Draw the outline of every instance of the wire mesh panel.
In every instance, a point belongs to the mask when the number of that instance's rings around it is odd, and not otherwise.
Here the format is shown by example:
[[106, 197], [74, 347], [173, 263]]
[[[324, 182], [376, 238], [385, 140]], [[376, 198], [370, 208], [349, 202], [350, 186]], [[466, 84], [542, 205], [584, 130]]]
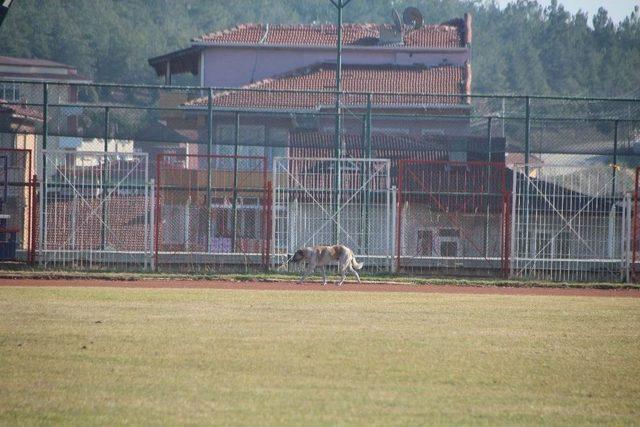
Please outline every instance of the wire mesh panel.
[[399, 170], [397, 253], [398, 268], [407, 271], [434, 274], [480, 274], [501, 275], [505, 266], [506, 247], [505, 226], [507, 214], [506, 170], [503, 163], [401, 160]]
[[38, 252], [40, 264], [46, 267], [105, 269], [148, 269], [152, 260], [150, 216], [151, 208], [148, 180], [147, 155], [138, 153], [112, 153], [45, 150], [43, 154], [47, 178], [41, 184], [40, 223]]
[[511, 245], [511, 275], [515, 277], [559, 281], [624, 281], [628, 274], [630, 246], [632, 202], [631, 193], [634, 183], [634, 170], [617, 166], [576, 165], [546, 166], [536, 165], [515, 165], [513, 171], [513, 193]]
[[213, 155], [159, 154], [157, 162], [156, 190], [157, 196], [155, 230], [157, 236], [155, 251], [158, 268], [170, 269], [219, 271], [224, 270], [256, 270], [266, 268], [270, 234], [268, 217], [270, 205], [265, 157]]
[[33, 231], [34, 219], [33, 193], [34, 189], [32, 156], [31, 150], [25, 149], [14, 149], [0, 148], [0, 261], [14, 260], [33, 261], [34, 235]]
[[631, 263], [630, 268], [632, 277], [631, 277], [634, 282], [640, 282], [640, 200], [639, 202], [640, 195], [640, 167], [637, 167], [635, 173], [635, 179], [633, 195], [633, 203], [632, 222], [630, 229], [632, 233], [630, 241], [631, 251]]
[[358, 260], [366, 262], [364, 268], [374, 271], [388, 271], [391, 267], [392, 245], [392, 190], [390, 184], [390, 161], [385, 159], [275, 158], [274, 162], [273, 179], [274, 195], [273, 212], [273, 263], [275, 267], [283, 267], [297, 249], [305, 246], [344, 244], [353, 250]]

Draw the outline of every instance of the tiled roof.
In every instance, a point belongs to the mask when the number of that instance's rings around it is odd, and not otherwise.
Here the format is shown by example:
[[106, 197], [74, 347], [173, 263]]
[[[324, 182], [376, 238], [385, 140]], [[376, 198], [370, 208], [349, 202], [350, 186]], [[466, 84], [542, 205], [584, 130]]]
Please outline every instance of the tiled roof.
[[24, 118], [43, 121], [43, 113], [39, 110], [25, 106], [21, 104], [17, 103], [10, 103], [0, 98], [0, 114], [9, 113], [20, 118]]
[[[230, 44], [230, 43], [247, 44], [282, 45], [319, 46], [334, 46], [337, 42], [337, 28], [334, 24], [312, 25], [278, 25], [256, 24], [251, 23], [240, 25], [236, 27], [203, 35], [192, 40], [192, 42]], [[439, 25], [425, 25], [419, 29], [408, 31], [404, 37], [404, 46], [415, 47], [448, 48], [462, 47], [466, 46], [465, 37], [465, 21], [461, 19], [456, 19]], [[344, 24], [342, 28], [343, 42], [344, 46], [370, 46], [379, 44], [380, 30], [381, 25], [372, 23], [357, 24]], [[381, 26], [391, 29], [391, 25]]]
[[5, 65], [20, 66], [29, 67], [33, 66], [42, 67], [54, 67], [59, 68], [76, 69], [69, 65], [56, 62], [50, 60], [34, 58], [23, 58], [4, 56], [0, 56], [0, 65]]
[[[372, 104], [376, 106], [426, 106], [440, 104], [460, 104], [466, 102], [465, 96], [431, 96], [419, 94], [467, 94], [470, 88], [468, 67], [442, 66], [429, 68], [421, 66], [373, 65], [344, 65], [342, 73], [342, 91], [347, 92], [384, 92], [372, 96]], [[331, 106], [336, 102], [333, 93], [289, 93], [281, 91], [332, 91], [335, 87], [335, 64], [319, 64], [290, 72], [273, 78], [269, 78], [241, 88], [254, 90], [225, 91], [214, 95], [214, 104], [218, 107], [277, 108], [298, 109], [314, 109], [320, 106]], [[366, 95], [346, 94], [341, 97], [342, 105], [366, 105]], [[202, 106], [207, 105], [207, 98], [198, 98], [185, 105]]]

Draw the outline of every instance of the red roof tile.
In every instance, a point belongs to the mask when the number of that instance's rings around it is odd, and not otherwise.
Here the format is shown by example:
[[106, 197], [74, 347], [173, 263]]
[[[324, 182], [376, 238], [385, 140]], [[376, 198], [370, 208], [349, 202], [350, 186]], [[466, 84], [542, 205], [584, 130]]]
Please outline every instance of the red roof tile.
[[43, 113], [39, 110], [25, 106], [21, 104], [17, 103], [10, 103], [5, 100], [0, 99], [0, 114], [5, 113], [9, 113], [20, 118], [24, 118], [43, 121]]
[[[337, 42], [337, 27], [331, 24], [317, 25], [284, 25], [244, 24], [236, 27], [203, 35], [193, 39], [194, 42], [227, 44], [231, 43], [246, 44], [324, 46], [334, 46]], [[419, 29], [407, 32], [404, 37], [404, 45], [412, 47], [451, 48], [465, 46], [465, 21], [461, 19], [456, 19], [446, 23], [435, 25], [426, 25]], [[344, 24], [342, 28], [344, 46], [357, 46], [378, 45], [381, 25], [369, 23], [362, 24]], [[383, 27], [391, 28], [391, 25], [383, 25]]]
[[[342, 73], [342, 91], [347, 92], [383, 92], [372, 96], [372, 103], [377, 106], [426, 106], [438, 104], [460, 104], [466, 102], [465, 96], [433, 96], [419, 94], [467, 94], [470, 87], [467, 83], [468, 72], [465, 67], [445, 66], [428, 68], [423, 66], [369, 65], [344, 65]], [[323, 106], [331, 106], [336, 102], [333, 93], [320, 93], [282, 92], [286, 91], [332, 91], [335, 87], [335, 64], [319, 64], [293, 71], [274, 78], [269, 78], [241, 88], [250, 90], [226, 91], [214, 95], [214, 104], [219, 107], [279, 108], [296, 109], [313, 109]], [[347, 93], [340, 98], [344, 105], [365, 105], [366, 101], [365, 95]], [[187, 105], [206, 105], [207, 97], [190, 101]]]

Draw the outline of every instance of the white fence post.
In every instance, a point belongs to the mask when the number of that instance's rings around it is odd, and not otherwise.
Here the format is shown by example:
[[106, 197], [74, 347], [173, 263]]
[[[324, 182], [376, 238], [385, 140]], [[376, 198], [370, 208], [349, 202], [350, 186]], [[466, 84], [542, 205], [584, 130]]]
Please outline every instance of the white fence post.
[[[149, 248], [147, 251], [147, 255], [151, 261], [149, 263], [151, 271], [155, 271], [156, 267], [155, 262], [155, 208], [156, 204], [155, 199], [156, 196], [155, 191], [155, 180], [151, 179], [148, 184], [149, 200], [149, 216], [149, 225], [147, 229], [149, 230], [147, 242], [148, 242]], [[146, 269], [146, 263], [145, 266]]]
[[391, 241], [391, 266], [390, 270], [393, 274], [397, 272], [397, 245], [396, 247], [398, 229], [397, 231], [397, 187], [392, 185], [391, 192], [391, 231], [390, 235]]

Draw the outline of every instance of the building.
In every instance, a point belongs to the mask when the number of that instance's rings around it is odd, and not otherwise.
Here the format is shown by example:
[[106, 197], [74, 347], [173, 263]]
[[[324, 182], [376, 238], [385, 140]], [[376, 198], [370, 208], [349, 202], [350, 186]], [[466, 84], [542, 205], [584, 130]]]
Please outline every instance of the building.
[[[23, 58], [0, 56], [0, 98], [10, 104], [18, 104], [24, 107], [37, 111], [39, 115], [43, 116], [44, 86], [39, 82], [48, 82], [47, 89], [47, 101], [51, 106], [48, 111], [49, 136], [47, 142], [47, 149], [74, 149], [81, 145], [81, 138], [68, 136], [78, 133], [79, 119], [82, 113], [81, 109], [68, 107], [55, 107], [56, 104], [63, 104], [74, 103], [78, 101], [78, 87], [74, 84], [92, 82], [89, 78], [80, 74], [75, 67], [50, 60], [33, 58]], [[34, 163], [35, 170], [41, 171], [39, 156], [34, 156]], [[37, 137], [37, 144], [41, 144], [40, 137]], [[41, 134], [40, 129], [36, 133]]]
[[[198, 77], [200, 86], [230, 89], [216, 92], [213, 101], [216, 111], [215, 145], [225, 145], [234, 142], [233, 128], [234, 114], [223, 115], [222, 111], [242, 111], [239, 144], [255, 148], [242, 148], [241, 152], [268, 156], [283, 155], [282, 150], [263, 150], [260, 146], [282, 147], [288, 144], [291, 132], [298, 132], [302, 129], [329, 134], [333, 132], [335, 119], [327, 115], [322, 121], [313, 114], [333, 111], [336, 100], [329, 94], [288, 94], [282, 91], [329, 91], [335, 88], [335, 50], [337, 34], [335, 25], [288, 25], [246, 24], [194, 38], [187, 48], [149, 59], [149, 63], [168, 85], [176, 74], [190, 73]], [[372, 133], [420, 136], [430, 134], [468, 134], [470, 105], [468, 95], [471, 90], [471, 57], [472, 27], [471, 16], [466, 14], [464, 18], [433, 25], [404, 25], [399, 28], [389, 24], [347, 24], [343, 25], [342, 90], [346, 92], [386, 92], [389, 96], [375, 96], [370, 100], [373, 114], [436, 115], [441, 119], [416, 119], [407, 127], [407, 117], [375, 120], [371, 125]], [[174, 128], [205, 127], [206, 115], [193, 113], [176, 119], [175, 115], [166, 122]], [[185, 99], [173, 94], [163, 105], [206, 109], [207, 98]], [[343, 107], [360, 116], [366, 112], [367, 102], [366, 96], [354, 96], [341, 99]], [[360, 119], [344, 121], [345, 135], [361, 135], [363, 124]], [[461, 94], [457, 97], [427, 96], [423, 94]], [[452, 155], [460, 161], [467, 156], [458, 151]], [[233, 88], [249, 89], [253, 92], [233, 91]], [[221, 148], [228, 155], [229, 148]], [[273, 115], [277, 110], [283, 115]]]
[[[284, 25], [248, 24], [196, 37], [187, 48], [149, 59], [149, 63], [168, 85], [175, 75], [191, 73], [202, 87], [214, 87], [210, 105], [214, 112], [213, 155], [264, 156], [270, 170], [275, 157], [325, 158], [334, 156], [336, 146], [341, 146], [345, 157], [391, 158], [391, 185], [398, 185], [398, 162], [402, 159], [433, 161], [491, 161], [504, 165], [504, 138], [488, 138], [471, 132], [471, 69], [472, 17], [466, 13], [464, 17], [437, 24], [422, 25], [415, 20], [405, 20], [405, 24], [344, 24], [343, 30], [342, 79], [340, 104], [344, 114], [340, 144], [336, 143], [335, 95], [337, 30], [335, 25]], [[478, 206], [465, 205], [458, 215], [465, 217], [466, 232], [439, 211], [439, 205], [425, 198], [413, 198], [410, 212], [421, 212], [412, 218], [411, 229], [417, 231], [399, 242], [402, 252], [424, 258], [455, 256], [474, 258], [499, 257], [502, 246], [502, 190], [493, 186], [499, 196], [485, 196]], [[295, 199], [282, 219], [282, 225], [290, 234], [301, 235], [323, 228], [322, 219], [310, 198]], [[167, 117], [169, 127], [206, 129], [209, 96], [165, 99], [165, 106], [181, 105], [185, 112], [182, 116]], [[386, 249], [385, 239], [366, 238], [368, 247], [356, 248], [360, 254], [381, 255]], [[368, 224], [359, 227], [378, 229], [384, 225], [385, 208], [372, 206]], [[190, 152], [206, 153], [206, 135], [201, 131]], [[479, 182], [472, 182], [464, 193], [490, 191]], [[275, 250], [294, 250], [294, 239], [285, 239], [288, 243], [277, 242]], [[250, 229], [260, 236], [258, 215]], [[331, 231], [327, 229], [317, 239], [330, 241]], [[480, 241], [480, 245], [465, 243], [465, 232], [474, 236], [467, 240]], [[436, 173], [445, 175], [444, 165], [435, 165]], [[348, 207], [355, 209], [349, 216], [356, 218], [359, 207]], [[180, 209], [173, 207], [172, 212], [181, 218]], [[217, 207], [231, 209], [231, 203]], [[495, 233], [495, 242], [486, 236]]]

